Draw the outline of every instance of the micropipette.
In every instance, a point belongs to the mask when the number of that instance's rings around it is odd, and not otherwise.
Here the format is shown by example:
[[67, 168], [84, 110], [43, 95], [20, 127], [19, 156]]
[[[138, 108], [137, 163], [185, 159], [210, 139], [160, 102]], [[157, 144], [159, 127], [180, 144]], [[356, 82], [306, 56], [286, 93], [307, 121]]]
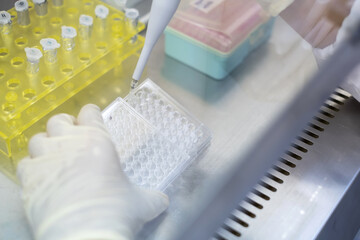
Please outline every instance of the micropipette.
[[132, 78], [131, 88], [134, 89], [139, 81], [142, 74], [147, 61], [154, 46], [174, 14], [181, 0], [153, 0], [152, 7], [151, 7], [149, 23], [144, 45], [139, 59]]

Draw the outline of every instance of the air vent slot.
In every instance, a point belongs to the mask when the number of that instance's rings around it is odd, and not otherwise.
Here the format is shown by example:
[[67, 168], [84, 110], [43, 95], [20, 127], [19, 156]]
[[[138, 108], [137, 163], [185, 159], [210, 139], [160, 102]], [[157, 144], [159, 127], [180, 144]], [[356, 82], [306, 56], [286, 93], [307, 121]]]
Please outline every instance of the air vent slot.
[[[261, 211], [264, 207], [266, 202], [271, 201], [270, 195], [275, 194], [289, 175], [296, 171], [297, 164], [300, 164], [302, 159], [305, 157], [310, 148], [314, 147], [316, 139], [318, 139], [321, 133], [322, 132], [326, 131], [326, 126], [330, 124], [331, 119], [334, 118], [336, 113], [340, 111], [340, 108], [351, 95], [341, 89], [337, 89], [324, 104], [320, 110], [318, 116], [314, 117], [313, 121], [309, 123], [307, 128], [303, 130], [302, 136], [297, 136], [296, 141], [291, 144], [291, 149], [285, 152], [284, 156], [280, 158], [278, 164], [274, 165], [270, 171], [266, 175], [251, 192], [254, 195], [245, 198], [244, 202], [241, 203], [237, 209], [239, 214], [231, 214], [228, 220], [229, 224], [224, 224], [221, 230], [214, 235], [214, 238], [219, 240], [242, 239], [242, 230], [251, 227], [251, 223]], [[296, 165], [293, 161], [298, 162]]]
[[273, 175], [268, 173], [267, 176], [267, 177], [276, 182], [280, 184], [284, 183], [283, 182], [283, 180]]
[[310, 146], [314, 145], [313, 144], [313, 142], [309, 140], [302, 137], [298, 137], [297, 139], [302, 142]]
[[297, 165], [285, 159], [281, 158], [280, 161], [286, 165], [292, 168], [295, 168], [296, 166]]
[[278, 189], [274, 187], [267, 183], [263, 181], [260, 181], [259, 184], [260, 185], [269, 190], [273, 192], [276, 192], [277, 190]]

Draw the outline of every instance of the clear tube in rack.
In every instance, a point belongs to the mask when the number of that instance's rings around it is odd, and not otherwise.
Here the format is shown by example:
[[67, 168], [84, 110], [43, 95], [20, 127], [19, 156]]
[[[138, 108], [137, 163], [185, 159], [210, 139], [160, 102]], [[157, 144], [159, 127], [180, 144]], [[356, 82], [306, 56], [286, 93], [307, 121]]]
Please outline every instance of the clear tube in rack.
[[43, 55], [41, 51], [39, 49], [35, 48], [29, 48], [27, 47], [24, 49], [26, 54], [27, 60], [27, 72], [31, 74], [34, 74], [38, 72], [39, 70], [39, 62], [41, 58]]
[[132, 38], [132, 42], [136, 42], [137, 40], [137, 36], [138, 32], [137, 29], [139, 18], [139, 12], [137, 9], [131, 8], [130, 9], [126, 9], [125, 14], [126, 28], [130, 33], [134, 34]]
[[81, 39], [86, 40], [90, 39], [92, 30], [93, 23], [93, 19], [91, 16], [87, 15], [80, 15], [79, 22], [80, 26], [79, 27], [79, 33], [81, 37]]
[[51, 38], [45, 38], [40, 40], [40, 45], [41, 43], [44, 52], [45, 60], [46, 63], [55, 63], [57, 60], [57, 50], [60, 46], [60, 45], [55, 39]]
[[8, 12], [4, 11], [0, 11], [0, 31], [2, 36], [10, 34], [11, 32], [12, 25], [11, 16]]
[[45, 16], [47, 14], [48, 10], [48, 5], [47, 0], [33, 0], [35, 11], [36, 12], [38, 16]]
[[20, 26], [28, 26], [30, 23], [30, 19], [28, 7], [29, 7], [28, 2], [25, 0], [20, 0], [16, 2], [15, 3], [15, 9], [17, 13], [17, 21]]
[[63, 6], [64, 0], [53, 0], [53, 5], [57, 7]]
[[62, 26], [62, 38], [63, 48], [67, 51], [71, 51], [75, 46], [75, 37], [77, 36], [77, 32], [75, 28], [68, 26]]
[[95, 7], [96, 23], [97, 21], [96, 25], [98, 26], [98, 29], [103, 30], [106, 28], [106, 24], [108, 13], [109, 15], [109, 9], [103, 5], [98, 5]]

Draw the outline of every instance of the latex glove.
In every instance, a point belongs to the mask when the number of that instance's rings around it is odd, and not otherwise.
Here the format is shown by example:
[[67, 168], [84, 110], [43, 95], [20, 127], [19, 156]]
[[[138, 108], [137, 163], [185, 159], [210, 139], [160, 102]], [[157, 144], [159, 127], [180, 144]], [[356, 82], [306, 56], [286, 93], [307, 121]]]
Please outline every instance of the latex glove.
[[323, 48], [335, 42], [337, 33], [345, 17], [349, 15], [353, 0], [295, 0], [289, 7], [279, 15], [296, 31], [308, 42], [314, 47]]
[[[356, 31], [356, 27], [360, 24], [360, 0], [355, 0], [351, 9], [349, 16], [346, 17], [337, 35], [335, 43], [330, 45], [322, 50], [318, 48], [314, 49], [314, 54], [317, 60], [319, 65], [320, 65], [328, 58], [333, 54], [336, 49], [343, 41], [347, 39]], [[360, 101], [360, 66], [358, 66], [347, 78], [340, 86], [345, 90], [349, 92], [354, 98]]]
[[28, 219], [32, 227], [34, 235], [37, 240], [72, 240], [95, 239], [107, 240], [132, 239], [145, 222], [154, 218], [166, 209], [169, 203], [167, 196], [159, 192], [142, 189], [131, 185], [121, 169], [116, 150], [104, 125], [100, 110], [96, 105], [86, 105], [81, 110], [77, 119], [70, 115], [62, 114], [52, 117], [47, 124], [47, 132], [36, 135], [29, 141], [29, 150], [30, 156], [22, 160], [18, 165], [17, 174], [21, 183], [23, 201]]

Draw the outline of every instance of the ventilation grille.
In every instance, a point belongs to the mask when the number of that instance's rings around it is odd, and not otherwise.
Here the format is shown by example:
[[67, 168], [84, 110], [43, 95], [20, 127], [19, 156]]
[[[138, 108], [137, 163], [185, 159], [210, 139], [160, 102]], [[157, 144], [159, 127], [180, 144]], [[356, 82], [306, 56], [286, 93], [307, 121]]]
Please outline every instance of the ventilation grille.
[[242, 233], [243, 230], [250, 227], [252, 222], [263, 208], [265, 203], [271, 200], [271, 195], [277, 192], [277, 191], [286, 180], [287, 176], [293, 174], [296, 170], [297, 165], [301, 164], [301, 160], [305, 157], [309, 148], [313, 147], [316, 139], [320, 138], [327, 126], [340, 110], [342, 106], [351, 95], [343, 90], [341, 89], [337, 89], [328, 99], [320, 109], [318, 115], [313, 118], [308, 124], [303, 131], [295, 140], [289, 149], [258, 183], [248, 195], [246, 199], [240, 203], [238, 208], [233, 211], [230, 217], [226, 220], [221, 228], [217, 231], [212, 239], [222, 240], [241, 239]]

